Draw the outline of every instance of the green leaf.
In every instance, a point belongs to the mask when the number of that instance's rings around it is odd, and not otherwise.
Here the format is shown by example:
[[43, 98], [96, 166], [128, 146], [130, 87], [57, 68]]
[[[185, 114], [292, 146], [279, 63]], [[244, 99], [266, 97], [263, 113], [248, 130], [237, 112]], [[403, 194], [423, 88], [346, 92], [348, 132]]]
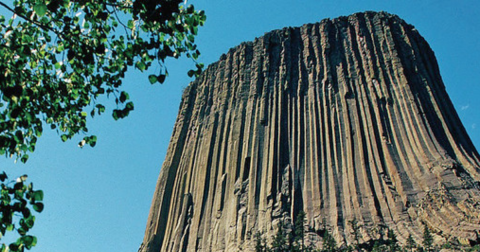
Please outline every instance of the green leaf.
[[64, 47], [63, 43], [62, 43], [58, 45], [57, 50], [59, 52], [63, 52], [65, 48]]
[[26, 174], [25, 174], [21, 176], [16, 180], [20, 180], [22, 182], [26, 181], [28, 179], [28, 175]]
[[1, 175], [0, 173], [0, 181], [3, 182], [8, 178], [8, 177], [4, 171]]
[[191, 5], [188, 5], [187, 9], [187, 13], [190, 14], [194, 13], [194, 6], [190, 4]]
[[133, 29], [134, 28], [134, 24], [133, 20], [128, 20], [128, 21], [127, 25], [129, 29]]
[[22, 163], [26, 163], [29, 157], [30, 156], [26, 154], [21, 157], [21, 161]]
[[91, 135], [93, 136], [87, 137], [86, 141], [91, 147], [95, 147], [97, 141], [97, 137], [95, 135]]
[[105, 112], [105, 106], [104, 106], [101, 104], [97, 104], [96, 106], [98, 109], [98, 113], [100, 114], [104, 112]]
[[16, 138], [18, 143], [23, 143], [24, 138], [23, 133], [21, 130], [19, 130], [15, 132], [15, 138]]
[[197, 26], [193, 26], [192, 28], [191, 26], [191, 30], [192, 34], [197, 35], [198, 31], [198, 27]]
[[114, 109], [112, 113], [112, 118], [113, 116], [114, 120], [117, 120], [121, 118], [120, 115], [121, 111], [117, 109]]
[[157, 82], [158, 80], [157, 76], [153, 75], [149, 75], [148, 78], [150, 83], [153, 84]]
[[32, 228], [34, 225], [35, 220], [35, 216], [31, 215], [29, 217], [25, 219], [25, 224], [28, 228]]
[[36, 190], [38, 191], [34, 191], [33, 194], [32, 198], [36, 201], [42, 201], [44, 197], [44, 194], [42, 190]]
[[44, 207], [44, 204], [40, 202], [37, 202], [39, 203], [35, 203], [33, 206], [33, 209], [38, 212], [39, 212], [39, 213], [43, 211]]
[[127, 100], [129, 99], [129, 94], [127, 92], [123, 91], [122, 91], [119, 98], [121, 103], [123, 103]]
[[20, 238], [19, 237], [20, 242], [24, 244], [27, 249], [31, 249], [32, 247], [36, 245], [37, 241], [37, 238], [34, 236], [27, 235]]
[[28, 44], [29, 42], [30, 44], [33, 40], [31, 36], [27, 34], [24, 34], [22, 37], [22, 41]]
[[128, 102], [126, 105], [126, 109], [130, 111], [134, 109], [134, 103], [132, 102]]
[[138, 61], [136, 64], [136, 66], [140, 71], [144, 71], [146, 68], [146, 66], [142, 61]]
[[164, 83], [166, 76], [165, 74], [162, 74], [157, 77], [158, 78], [158, 82], [162, 84]]
[[[18, 245], [14, 243], [13, 243], [8, 246], [10, 251], [12, 251], [17, 252], [19, 249], [19, 245]], [[20, 234], [21, 232], [24, 233], [23, 229], [21, 228], [19, 228], [18, 231]]]
[[40, 125], [40, 127], [35, 127], [35, 135], [38, 137], [40, 137], [42, 134], [43, 129]]
[[66, 134], [62, 134], [61, 136], [61, 140], [64, 142], [66, 142], [68, 140], [68, 136]]
[[46, 14], [47, 10], [47, 6], [43, 3], [37, 3], [33, 8], [36, 14], [40, 17], [44, 16]]

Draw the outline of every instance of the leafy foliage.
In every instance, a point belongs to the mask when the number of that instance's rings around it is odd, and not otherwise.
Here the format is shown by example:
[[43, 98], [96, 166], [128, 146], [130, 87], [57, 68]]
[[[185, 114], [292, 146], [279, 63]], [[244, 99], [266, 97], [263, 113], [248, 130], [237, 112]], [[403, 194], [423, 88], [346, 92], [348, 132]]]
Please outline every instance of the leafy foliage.
[[433, 237], [431, 233], [429, 228], [425, 225], [424, 227], [423, 238], [423, 242], [422, 242], [424, 250], [427, 251], [433, 251]]
[[261, 232], [256, 232], [254, 237], [255, 241], [255, 252], [266, 252], [267, 250], [266, 239], [263, 237]]
[[289, 242], [287, 229], [286, 223], [282, 221], [280, 221], [276, 235], [274, 237], [271, 250], [269, 251], [278, 252], [285, 252], [289, 251]]
[[[206, 19], [203, 11], [196, 11], [192, 5], [185, 7], [180, 0], [153, 1], [149, 0], [85, 0], [79, 1], [57, 0], [15, 0], [12, 7], [0, 1], [0, 5], [14, 14], [9, 20], [0, 15], [0, 74], [0, 153], [9, 156], [17, 155], [25, 163], [28, 158], [28, 152], [34, 152], [37, 138], [41, 136], [45, 125], [58, 131], [64, 142], [77, 134], [88, 132], [87, 117], [105, 113], [105, 106], [98, 101], [101, 96], [114, 96], [116, 105], [112, 115], [115, 120], [126, 117], [135, 108], [127, 92], [121, 90], [122, 79], [128, 69], [135, 68], [144, 72], [156, 61], [161, 67], [159, 74], [147, 77], [150, 83], [163, 83], [168, 73], [164, 65], [166, 58], [178, 58], [183, 53], [195, 60], [200, 56], [194, 42], [198, 29]], [[80, 144], [95, 146], [96, 138], [87, 135]], [[197, 69], [189, 71], [190, 76], [199, 74], [203, 65], [197, 62]]]
[[292, 250], [295, 251], [303, 251], [305, 247], [305, 238], [304, 240], [305, 235], [305, 231], [304, 227], [306, 220], [306, 216], [305, 212], [301, 211], [297, 214], [296, 218], [297, 218], [294, 224], [294, 236]]
[[[65, 0], [15, 0], [7, 2], [0, 1], [0, 6], [11, 13], [11, 17], [0, 16], [0, 154], [27, 162], [30, 153], [34, 152], [37, 141], [46, 127], [56, 130], [63, 142], [79, 134], [85, 135], [79, 144], [80, 148], [86, 145], [95, 146], [98, 137], [88, 134], [87, 118], [106, 113], [105, 98], [113, 97], [115, 102], [112, 117], [116, 120], [126, 117], [135, 107], [126, 91], [122, 90], [122, 81], [127, 71], [134, 68], [142, 72], [146, 71], [153, 65], [160, 66], [157, 74], [148, 76], [149, 84], [163, 83], [168, 74], [165, 64], [166, 59], [186, 55], [196, 63], [196, 69], [187, 72], [190, 77], [199, 75], [204, 65], [196, 61], [200, 54], [195, 43], [198, 28], [204, 24], [206, 17], [203, 11], [198, 11], [191, 5], [187, 6], [182, 0], [88, 0], [71, 1]], [[0, 230], [3, 236], [8, 231], [17, 230], [21, 237], [14, 243], [8, 246], [11, 251], [29, 249], [36, 244], [36, 237], [27, 235], [34, 222], [27, 203], [37, 212], [43, 211], [43, 192], [33, 190], [31, 185], [25, 186], [21, 180], [12, 187], [2, 184]], [[13, 224], [15, 212], [21, 213], [18, 226]], [[6, 250], [7, 246], [3, 245], [0, 251]], [[7, 179], [3, 172], [2, 182]]]
[[325, 231], [323, 238], [323, 251], [330, 252], [338, 251], [337, 250], [337, 244], [334, 238], [326, 228]]
[[410, 234], [408, 238], [407, 239], [405, 248], [409, 251], [413, 251], [413, 249], [415, 249], [417, 245], [416, 244], [415, 240], [414, 240], [412, 235]]
[[399, 245], [398, 246], [398, 241], [396, 235], [392, 229], [388, 229], [387, 236], [388, 238], [386, 243], [387, 245], [388, 251], [393, 252], [397, 251], [401, 251]]
[[[43, 191], [33, 189], [33, 184], [31, 183], [27, 185], [24, 183], [27, 178], [26, 174], [22, 176], [15, 181], [8, 181], [8, 177], [4, 172], [0, 176], [1, 185], [0, 202], [0, 230], [1, 236], [5, 235], [7, 231], [11, 231], [16, 230], [20, 237], [13, 243], [9, 245], [3, 244], [0, 245], [0, 251], [22, 251], [26, 248], [29, 249], [36, 245], [37, 240], [35, 236], [27, 235], [27, 233], [34, 225], [35, 217], [32, 213], [32, 210], [39, 213], [43, 211], [44, 206], [42, 202], [43, 200]], [[20, 216], [19, 218], [15, 218], [15, 216]]]

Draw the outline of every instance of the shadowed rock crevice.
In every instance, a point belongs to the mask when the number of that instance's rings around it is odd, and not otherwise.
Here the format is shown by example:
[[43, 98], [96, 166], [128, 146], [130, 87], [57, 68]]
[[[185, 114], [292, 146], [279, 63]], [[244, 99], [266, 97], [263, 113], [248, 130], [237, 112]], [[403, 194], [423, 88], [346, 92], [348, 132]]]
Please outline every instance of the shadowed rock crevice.
[[433, 51], [415, 29], [396, 16], [385, 13], [366, 12], [298, 27], [273, 31], [262, 37], [235, 47], [213, 64], [185, 90], [167, 155], [161, 170], [148, 221], [141, 252], [178, 251], [253, 251], [255, 232], [262, 232], [267, 239], [272, 238], [279, 222], [292, 222], [300, 211], [304, 211], [313, 235], [322, 235], [326, 227], [338, 242], [351, 244], [354, 239], [349, 221], [356, 219], [361, 227], [361, 243], [375, 238], [367, 228], [384, 225], [394, 230], [401, 244], [411, 235], [420, 242], [424, 225], [433, 231], [436, 244], [449, 239], [465, 243], [478, 241], [480, 234], [480, 158], [446, 93]]

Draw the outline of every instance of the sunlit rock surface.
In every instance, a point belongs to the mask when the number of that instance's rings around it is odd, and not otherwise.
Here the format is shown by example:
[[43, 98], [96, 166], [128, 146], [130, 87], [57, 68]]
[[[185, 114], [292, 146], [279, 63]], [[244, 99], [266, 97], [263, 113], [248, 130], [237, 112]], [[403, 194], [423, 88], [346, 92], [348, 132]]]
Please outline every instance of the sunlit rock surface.
[[169, 147], [157, 184], [142, 246], [141, 252], [179, 251], [253, 251], [254, 234], [260, 230], [267, 239], [274, 234], [279, 220], [292, 221], [299, 211], [305, 211], [314, 240], [327, 226], [339, 243], [351, 243], [353, 239], [348, 221], [355, 219], [361, 224], [361, 242], [371, 240], [373, 228], [383, 224], [393, 229], [403, 244], [410, 233], [420, 243], [424, 225], [428, 226], [435, 235], [436, 242], [452, 239], [464, 242], [480, 242], [480, 158], [458, 117], [444, 87], [434, 54], [415, 28], [392, 14], [367, 12], [292, 28], [273, 31], [262, 37], [235, 47], [213, 64], [185, 90]]

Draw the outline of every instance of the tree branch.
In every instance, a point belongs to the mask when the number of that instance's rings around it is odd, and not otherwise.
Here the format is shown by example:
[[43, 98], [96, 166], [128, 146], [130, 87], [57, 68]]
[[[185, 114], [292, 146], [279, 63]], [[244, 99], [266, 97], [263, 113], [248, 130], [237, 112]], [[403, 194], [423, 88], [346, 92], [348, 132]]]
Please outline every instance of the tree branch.
[[17, 13], [16, 14], [15, 10], [10, 7], [4, 3], [5, 2], [0, 1], [0, 5], [2, 6], [11, 12], [25, 20], [37, 26], [42, 29], [51, 31], [52, 32], [59, 36], [62, 36], [57, 31], [50, 27], [44, 25], [34, 20], [32, 20], [25, 16]]

